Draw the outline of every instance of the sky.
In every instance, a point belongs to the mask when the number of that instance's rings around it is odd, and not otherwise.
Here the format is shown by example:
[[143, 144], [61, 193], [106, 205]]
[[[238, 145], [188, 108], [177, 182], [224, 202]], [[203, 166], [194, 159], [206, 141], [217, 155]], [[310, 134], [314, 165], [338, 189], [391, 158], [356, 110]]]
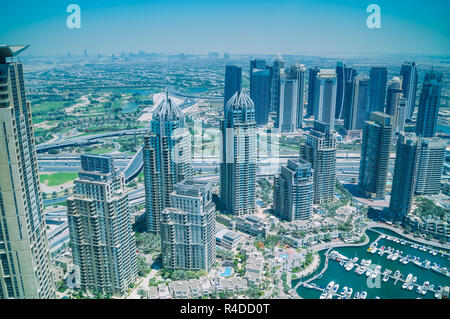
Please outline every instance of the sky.
[[[450, 0], [286, 0], [282, 1], [252, 0], [188, 0], [167, 0], [155, 1], [133, 0], [23, 0], [19, 1], [6, 1], [1, 6], [5, 13], [0, 20], [0, 44], [31, 44], [27, 52], [33, 55], [82, 54], [86, 48], [89, 54], [132, 52], [139, 51], [165, 53], [205, 54], [211, 52], [238, 54], [381, 54], [450, 55]], [[69, 29], [66, 24], [67, 16], [66, 8], [71, 2], [81, 7], [81, 29]], [[370, 14], [366, 12], [367, 5], [376, 3], [381, 8], [381, 28], [369, 29], [365, 23]]]

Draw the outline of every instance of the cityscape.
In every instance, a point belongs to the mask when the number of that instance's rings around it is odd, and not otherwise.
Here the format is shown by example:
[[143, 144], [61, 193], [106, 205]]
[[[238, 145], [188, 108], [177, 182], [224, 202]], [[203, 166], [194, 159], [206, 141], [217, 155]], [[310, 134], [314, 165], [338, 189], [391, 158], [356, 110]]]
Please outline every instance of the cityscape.
[[0, 299], [296, 299], [403, 299], [448, 299], [450, 286], [450, 60], [448, 54], [309, 54], [208, 52], [204, 53], [162, 53], [143, 50], [90, 53], [89, 47], [58, 54], [39, 54], [19, 39], [14, 43], [0, 43]]

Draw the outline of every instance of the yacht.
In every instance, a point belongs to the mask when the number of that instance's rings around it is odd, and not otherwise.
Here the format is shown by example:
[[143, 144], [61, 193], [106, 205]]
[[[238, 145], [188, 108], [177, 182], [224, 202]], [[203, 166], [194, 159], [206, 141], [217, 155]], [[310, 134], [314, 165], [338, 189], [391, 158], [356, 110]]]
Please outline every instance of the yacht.
[[326, 294], [328, 293], [324, 291], [320, 296], [319, 299], [327, 299], [328, 294]]
[[355, 263], [360, 259], [357, 257], [355, 257], [351, 260]]
[[348, 288], [347, 293], [346, 291], [345, 297], [350, 298], [351, 298], [352, 292], [353, 294], [353, 290], [350, 286], [350, 288]]
[[333, 287], [332, 290], [332, 292], [336, 294], [338, 290], [339, 286], [340, 285], [336, 283]]
[[361, 292], [360, 297], [360, 299], [366, 299], [367, 297], [367, 293], [368, 292], [365, 291]]
[[335, 283], [336, 282], [332, 281], [327, 285], [326, 290], [328, 290], [332, 289]]
[[411, 282], [408, 287], [408, 291], [409, 289], [410, 291], [414, 288], [414, 284], [415, 283]]
[[367, 268], [366, 275], [368, 278], [373, 272], [373, 270], [369, 268], [368, 270]]
[[345, 296], [346, 292], [347, 294], [348, 287], [346, 286], [344, 287], [342, 288], [344, 289], [342, 289], [340, 294]]
[[358, 293], [357, 291], [353, 297], [353, 299], [359, 299], [360, 295], [359, 291]]
[[422, 294], [424, 295], [426, 294], [429, 287], [429, 283], [430, 285], [429, 281], [425, 281], [422, 289]]

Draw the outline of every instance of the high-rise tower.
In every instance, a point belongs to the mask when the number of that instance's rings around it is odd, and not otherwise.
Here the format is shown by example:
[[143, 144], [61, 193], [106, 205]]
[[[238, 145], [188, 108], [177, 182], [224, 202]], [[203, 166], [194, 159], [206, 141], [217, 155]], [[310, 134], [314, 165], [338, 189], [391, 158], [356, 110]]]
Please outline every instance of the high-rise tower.
[[436, 132], [437, 120], [439, 111], [441, 90], [442, 90], [442, 73], [432, 70], [426, 73], [423, 83], [420, 96], [416, 127], [416, 133], [422, 137], [434, 137]]
[[30, 104], [26, 98], [22, 63], [13, 61], [7, 62], [7, 58], [12, 58], [23, 52], [29, 46], [0, 46], [0, 299], [42, 299], [55, 297], [55, 286], [51, 268], [50, 256], [40, 187]]
[[373, 67], [370, 69], [369, 82], [369, 111], [372, 112], [376, 111], [380, 112], [384, 112], [385, 100], [386, 94], [387, 76], [388, 72], [386, 67]]
[[226, 106], [229, 99], [237, 92], [241, 90], [242, 86], [242, 68], [235, 65], [226, 65], [225, 70], [225, 78], [224, 101], [224, 115], [226, 111]]
[[190, 180], [184, 180], [174, 186], [174, 191], [170, 196], [171, 205], [162, 212], [161, 221], [162, 261], [165, 268], [173, 269], [196, 270], [204, 270], [208, 272], [212, 267], [215, 261], [215, 209], [212, 200], [212, 188], [211, 184], [204, 182], [198, 182]]
[[318, 121], [329, 124], [330, 131], [334, 131], [334, 127], [336, 106], [336, 90], [337, 88], [336, 83], [337, 79], [335, 69], [321, 69], [317, 77], [315, 88], [314, 117], [316, 121]]
[[257, 125], [266, 125], [268, 122], [270, 110], [271, 96], [271, 69], [265, 65], [265, 60], [261, 59], [255, 59], [250, 61], [250, 98], [254, 101], [255, 107], [255, 117]]
[[416, 96], [418, 77], [418, 73], [417, 68], [415, 62], [411, 61], [407, 61], [402, 64], [400, 72], [400, 76], [402, 77], [402, 90], [407, 103], [406, 108], [407, 106], [406, 113], [406, 119], [412, 119], [415, 107], [416, 100]]
[[392, 117], [382, 112], [372, 112], [369, 118], [364, 125], [361, 149], [361, 155], [359, 175], [359, 186], [364, 195], [371, 198], [384, 199], [388, 171], [393, 129], [392, 124]]
[[410, 212], [412, 199], [414, 192], [417, 173], [417, 167], [419, 155], [420, 144], [414, 133], [408, 133], [400, 132], [400, 134], [396, 145], [397, 147], [395, 164], [389, 209], [392, 215], [392, 219], [398, 221], [402, 221], [404, 217]]
[[300, 157], [311, 163], [313, 170], [314, 203], [319, 204], [330, 202], [334, 200], [334, 196], [336, 181], [336, 138], [334, 133], [330, 129], [330, 124], [314, 121], [314, 127], [308, 134], [305, 142], [300, 149]]
[[311, 218], [313, 209], [313, 180], [311, 164], [303, 159], [298, 159], [296, 160], [288, 160], [287, 164], [281, 166], [281, 173], [275, 177], [274, 188], [274, 201], [273, 208], [275, 213], [281, 218], [288, 221], [299, 220], [306, 220]]
[[159, 229], [160, 215], [164, 208], [170, 204], [170, 195], [173, 190], [173, 186], [184, 179], [192, 177], [193, 172], [192, 165], [191, 136], [188, 130], [184, 126], [184, 116], [181, 110], [174, 104], [173, 104], [166, 91], [165, 99], [158, 105], [154, 111], [151, 123], [150, 133], [144, 137], [144, 146], [143, 153], [146, 208], [147, 230], [158, 235]]
[[256, 156], [256, 129], [254, 103], [247, 94], [243, 90], [238, 92], [229, 100], [225, 119], [221, 121], [222, 140], [222, 160], [220, 164], [220, 189], [221, 199], [229, 212], [235, 215], [241, 215], [255, 212], [255, 208]]
[[136, 245], [132, 225], [132, 218], [127, 194], [125, 190], [125, 178], [123, 174], [116, 171], [112, 157], [105, 155], [81, 155], [81, 170], [78, 177], [75, 181], [74, 195], [67, 199], [68, 219], [73, 260], [76, 268], [75, 275], [80, 284], [81, 289], [96, 293], [122, 295], [126, 293], [129, 287], [135, 280], [137, 276]]

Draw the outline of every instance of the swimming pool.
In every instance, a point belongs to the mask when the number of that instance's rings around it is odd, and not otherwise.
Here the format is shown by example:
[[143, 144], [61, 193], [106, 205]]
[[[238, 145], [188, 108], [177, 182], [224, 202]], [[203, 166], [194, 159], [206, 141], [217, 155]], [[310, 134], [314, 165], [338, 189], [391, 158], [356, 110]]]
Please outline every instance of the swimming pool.
[[225, 267], [224, 270], [224, 272], [220, 274], [220, 276], [225, 277], [231, 276], [232, 268], [233, 267]]
[[287, 260], [289, 258], [288, 254], [284, 253], [285, 254], [280, 254], [279, 257], [283, 260]]

